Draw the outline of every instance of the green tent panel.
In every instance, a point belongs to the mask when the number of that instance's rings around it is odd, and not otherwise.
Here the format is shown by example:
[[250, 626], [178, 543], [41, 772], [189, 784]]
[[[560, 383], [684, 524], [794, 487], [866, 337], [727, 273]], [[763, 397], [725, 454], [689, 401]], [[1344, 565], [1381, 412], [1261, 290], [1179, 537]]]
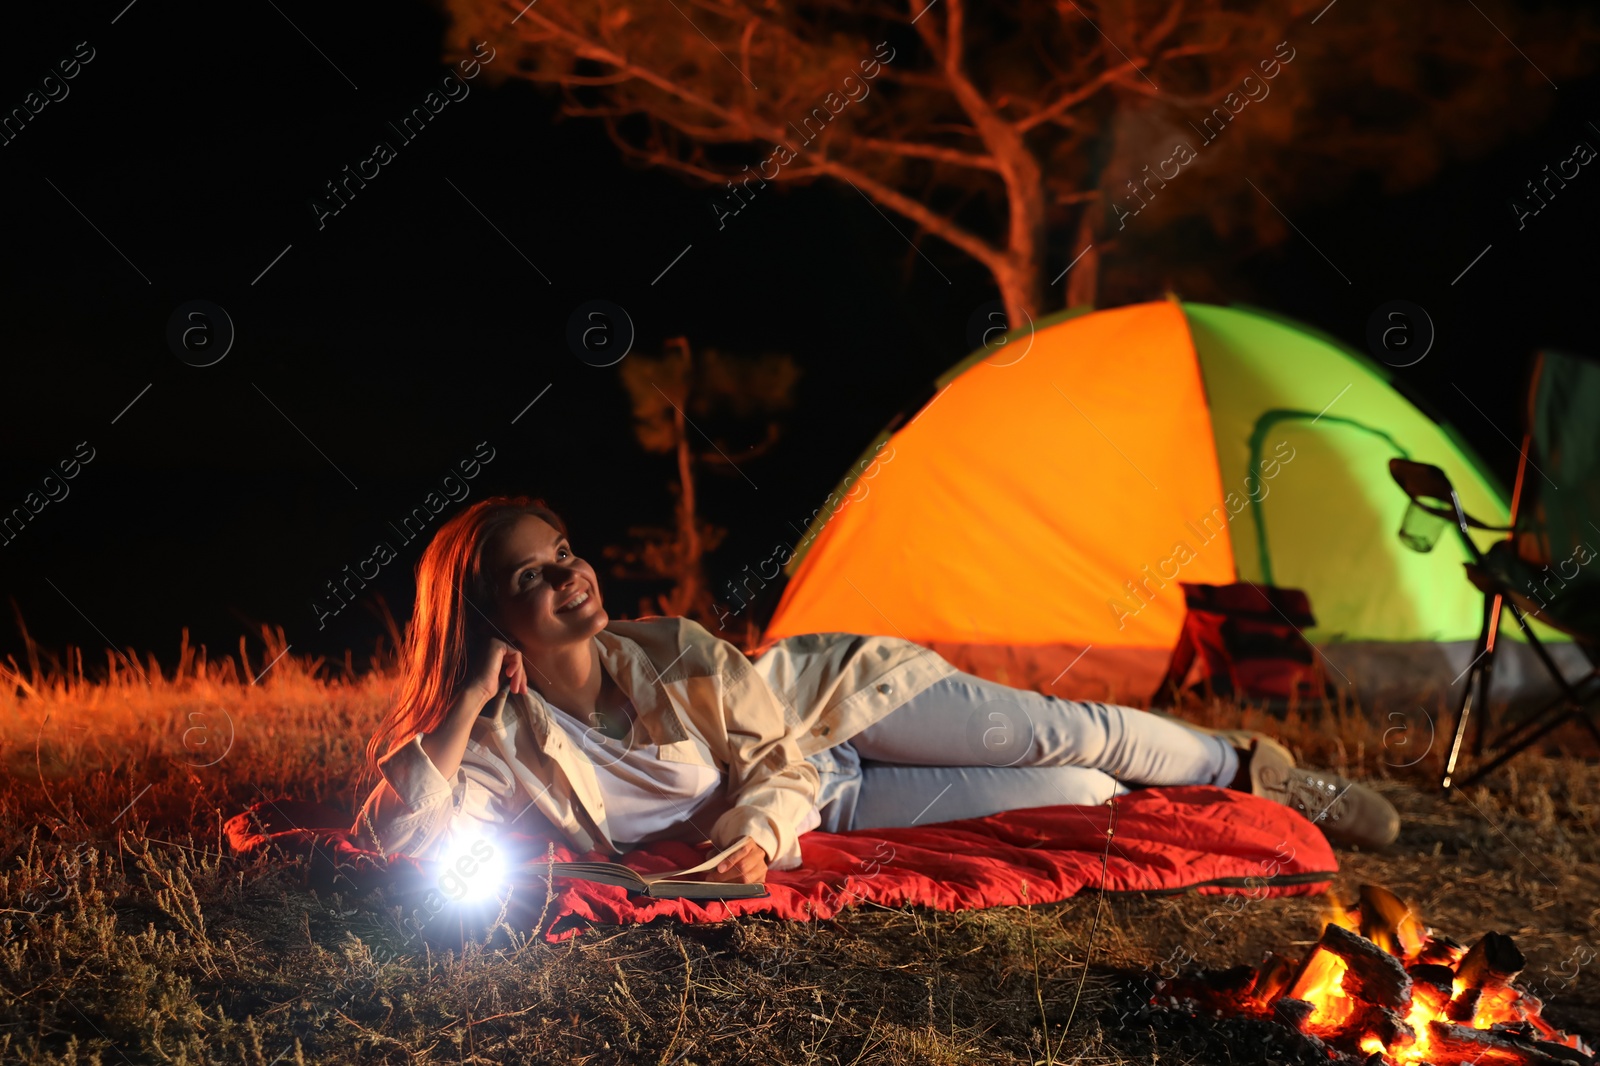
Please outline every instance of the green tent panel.
[[[1475, 455], [1395, 390], [1385, 367], [1312, 330], [1252, 311], [1187, 303], [1183, 304], [1204, 376], [1224, 484], [1252, 494], [1250, 508], [1235, 520], [1235, 559], [1240, 579], [1318, 591], [1312, 603], [1320, 625], [1307, 634], [1315, 641], [1457, 641], [1477, 637], [1482, 599], [1456, 564], [1467, 562], [1466, 550], [1452, 537], [1442, 537], [1430, 554], [1408, 550], [1396, 535], [1406, 502], [1386, 470], [1389, 458], [1408, 458], [1440, 466], [1450, 475], [1467, 510], [1490, 525], [1509, 521], [1508, 496]], [[1293, 478], [1258, 479], [1262, 460], [1292, 454]]]

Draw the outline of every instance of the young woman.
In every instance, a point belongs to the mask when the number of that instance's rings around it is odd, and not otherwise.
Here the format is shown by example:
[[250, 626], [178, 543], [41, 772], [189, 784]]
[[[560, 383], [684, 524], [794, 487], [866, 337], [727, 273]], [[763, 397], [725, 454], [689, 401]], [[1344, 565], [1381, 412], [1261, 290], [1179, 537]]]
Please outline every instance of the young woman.
[[574, 552], [560, 518], [536, 499], [497, 497], [473, 504], [441, 526], [418, 562], [415, 612], [408, 626], [399, 698], [369, 743], [365, 781], [381, 774], [358, 818], [355, 833], [384, 852], [435, 858], [496, 828], [559, 835], [580, 853], [598, 848], [616, 853], [665, 838], [739, 848], [706, 877], [745, 883], [800, 864], [799, 835], [817, 827], [832, 831], [947, 821], [1023, 807], [1099, 803], [1136, 786], [1206, 784], [1252, 791], [1298, 808], [1334, 839], [1377, 847], [1393, 840], [1399, 829], [1396, 811], [1374, 791], [1324, 772], [1296, 769], [1286, 750], [1257, 734], [1214, 734], [1131, 708], [1045, 696], [966, 675], [932, 652], [904, 639], [834, 633], [790, 637], [770, 645], [753, 663], [733, 645], [684, 617], [609, 620], [594, 569]]

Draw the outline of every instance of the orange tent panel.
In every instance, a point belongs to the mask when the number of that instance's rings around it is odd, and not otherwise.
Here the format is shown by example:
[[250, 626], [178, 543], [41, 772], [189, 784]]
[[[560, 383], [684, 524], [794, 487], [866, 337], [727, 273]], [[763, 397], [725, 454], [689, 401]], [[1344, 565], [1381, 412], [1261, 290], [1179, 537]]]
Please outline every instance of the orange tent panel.
[[1205, 522], [1205, 516], [1226, 515], [1204, 388], [1184, 315], [1176, 303], [1164, 301], [1099, 312], [1018, 337], [963, 372], [890, 438], [824, 525], [787, 586], [765, 637], [833, 631], [894, 635], [930, 645], [1076, 645], [1166, 652], [1175, 641], [1185, 612], [1178, 580], [1225, 583], [1235, 580], [1233, 553], [1226, 520]]

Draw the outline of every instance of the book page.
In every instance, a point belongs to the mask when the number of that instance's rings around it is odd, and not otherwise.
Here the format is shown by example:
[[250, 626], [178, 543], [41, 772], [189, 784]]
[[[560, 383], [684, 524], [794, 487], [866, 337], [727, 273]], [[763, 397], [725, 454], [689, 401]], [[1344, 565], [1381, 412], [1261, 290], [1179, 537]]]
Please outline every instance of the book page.
[[741, 849], [751, 838], [741, 837], [727, 848], [709, 857], [698, 865], [685, 869], [660, 873], [640, 874], [641, 879], [648, 885], [663, 880], [681, 878], [688, 875], [711, 870], [725, 858]]

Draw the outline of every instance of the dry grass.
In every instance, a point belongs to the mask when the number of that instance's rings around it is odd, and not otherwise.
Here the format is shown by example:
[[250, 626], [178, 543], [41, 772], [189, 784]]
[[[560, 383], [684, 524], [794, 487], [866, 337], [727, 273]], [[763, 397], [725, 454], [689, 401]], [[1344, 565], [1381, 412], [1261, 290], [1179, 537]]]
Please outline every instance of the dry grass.
[[[223, 820], [266, 794], [351, 805], [360, 748], [388, 695], [388, 676], [283, 654], [282, 633], [268, 633], [265, 657], [213, 660], [187, 652], [176, 675], [112, 654], [100, 679], [86, 680], [81, 659], [0, 669], [0, 1061], [44, 1064], [420, 1062], [879, 1063], [1183, 1063], [1196, 1057], [1193, 1036], [1156, 1030], [1132, 1012], [1149, 972], [1226, 967], [1316, 937], [1327, 899], [1103, 898], [1093, 893], [1055, 905], [949, 913], [864, 906], [814, 925], [753, 918], [713, 925], [593, 929], [557, 947], [505, 931], [456, 953], [373, 954], [395, 938], [395, 917], [378, 896], [357, 899], [300, 890], [295, 870], [233, 857], [220, 835]], [[1600, 1032], [1594, 951], [1600, 914], [1600, 770], [1576, 760], [1524, 757], [1496, 787], [1441, 801], [1429, 788], [1439, 751], [1401, 767], [1423, 750], [1420, 719], [1407, 737], [1348, 708], [1269, 723], [1306, 757], [1372, 780], [1408, 817], [1402, 841], [1383, 856], [1345, 852], [1338, 892], [1375, 879], [1410, 895], [1440, 930], [1462, 936], [1493, 927], [1517, 935], [1529, 956], [1528, 984], [1543, 991], [1558, 1024]], [[1257, 722], [1255, 713], [1214, 705], [1190, 710], [1213, 725]], [[1236, 1047], [1195, 1061], [1262, 1062], [1262, 1048]]]

